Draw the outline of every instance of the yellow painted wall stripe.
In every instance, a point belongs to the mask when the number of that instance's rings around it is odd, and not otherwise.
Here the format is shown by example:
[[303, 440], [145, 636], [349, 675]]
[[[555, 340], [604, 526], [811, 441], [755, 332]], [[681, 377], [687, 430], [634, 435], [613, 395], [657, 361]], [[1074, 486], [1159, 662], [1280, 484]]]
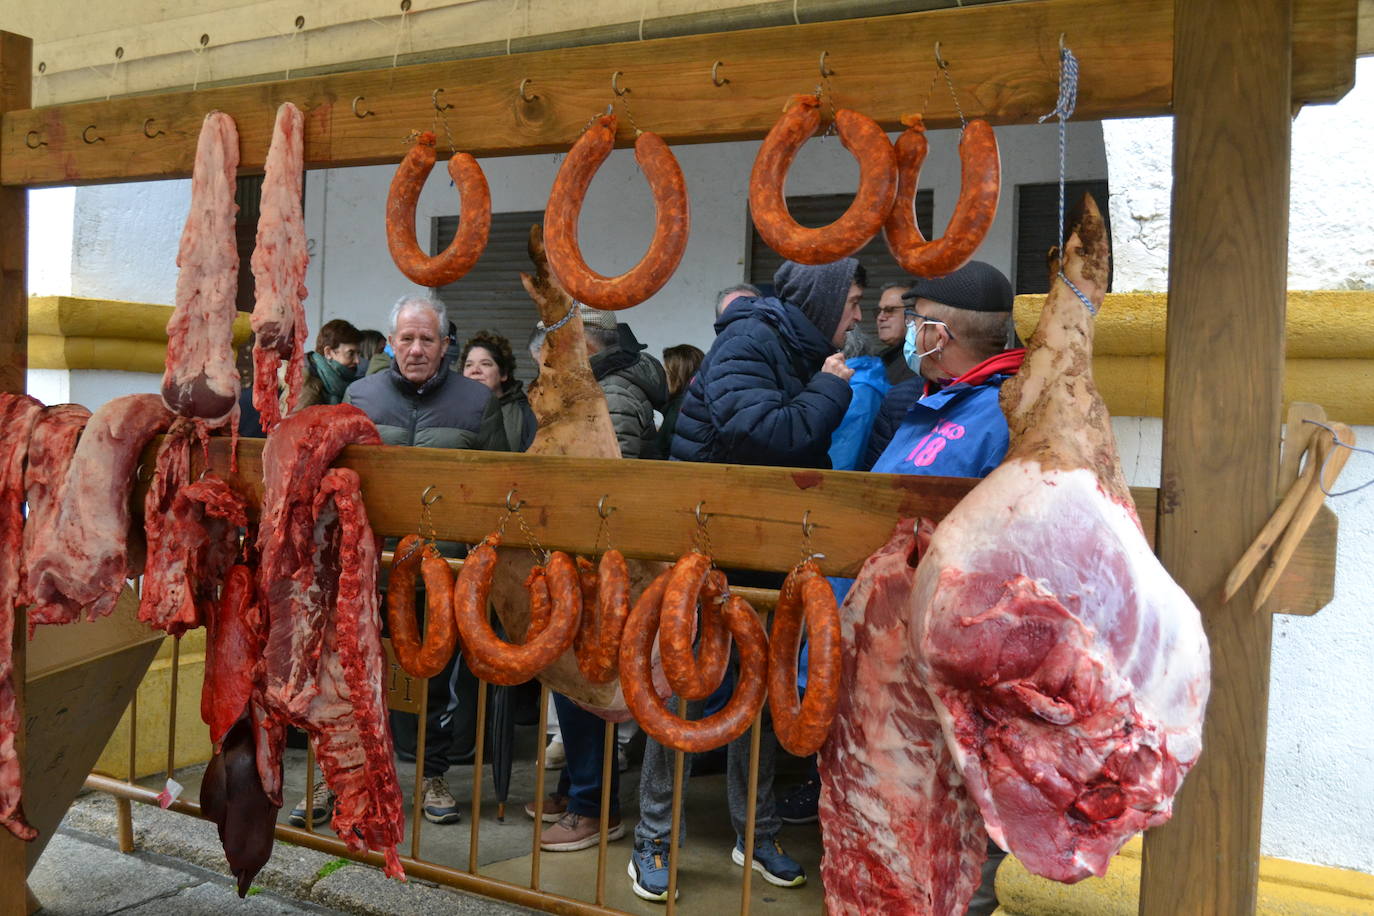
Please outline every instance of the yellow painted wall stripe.
[[[163, 373], [166, 359], [166, 324], [173, 311], [171, 306], [143, 303], [61, 296], [29, 297], [29, 367], [47, 369], [92, 369]], [[234, 325], [234, 346], [239, 347], [249, 339], [249, 315], [240, 313]]]

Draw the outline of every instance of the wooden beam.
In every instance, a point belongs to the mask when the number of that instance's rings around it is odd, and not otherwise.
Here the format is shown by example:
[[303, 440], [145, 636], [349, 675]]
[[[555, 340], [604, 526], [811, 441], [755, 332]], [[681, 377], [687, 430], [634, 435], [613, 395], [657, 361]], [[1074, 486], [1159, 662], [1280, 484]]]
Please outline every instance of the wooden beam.
[[[920, 109], [935, 68], [933, 50], [938, 39], [959, 93], [964, 114], [1003, 124], [1032, 122], [1056, 104], [1058, 39], [1063, 33], [1081, 61], [1077, 119], [1169, 114], [1173, 106], [1173, 1], [1169, 0], [1030, 0], [1024, 2], [489, 57], [216, 89], [81, 103], [9, 114], [0, 123], [0, 184], [34, 186], [188, 176], [202, 119], [212, 108], [227, 111], [239, 125], [243, 172], [261, 171], [277, 105], [290, 99], [307, 112], [306, 161], [311, 168], [397, 162], [404, 154], [409, 131], [434, 128], [445, 137], [431, 97], [438, 88], [455, 145], [479, 157], [567, 150], [588, 120], [613, 100], [610, 77], [618, 69], [631, 94], [619, 103], [621, 146], [634, 142], [633, 122], [675, 144], [755, 139], [767, 132], [792, 94], [814, 91], [821, 51], [827, 51], [834, 102], [863, 111], [890, 129], [898, 129], [900, 116]], [[1295, 40], [1294, 104], [1337, 100], [1353, 83], [1357, 0], [1300, 0]], [[924, 111], [928, 126], [945, 128], [959, 123], [950, 94], [937, 85]], [[717, 88], [709, 76], [715, 59], [730, 82]], [[517, 88], [526, 78], [533, 102], [521, 102]]]
[[[22, 189], [0, 188], [0, 392], [23, 393], [26, 387], [28, 312], [26, 269], [27, 247], [27, 192]], [[0, 31], [0, 113], [29, 107], [32, 41], [12, 33]], [[25, 914], [29, 911], [29, 896], [26, 889], [27, 844], [0, 828], [0, 915]], [[22, 766], [26, 758], [25, 696], [27, 631], [25, 614], [11, 614], [11, 680], [16, 705], [14, 751]], [[0, 148], [0, 169], [6, 154]]]
[[1253, 582], [1223, 606], [1219, 596], [1229, 568], [1275, 506], [1284, 347], [1290, 167], [1292, 0], [1217, 0], [1207, 3], [1181, 3], [1175, 24], [1174, 177], [1171, 224], [1159, 557], [1200, 608], [1212, 650], [1212, 689], [1204, 728], [1202, 756], [1175, 800], [1174, 820], [1146, 836], [1139, 912], [1144, 916], [1254, 914], [1256, 904], [1264, 775], [1272, 618], [1251, 612]]

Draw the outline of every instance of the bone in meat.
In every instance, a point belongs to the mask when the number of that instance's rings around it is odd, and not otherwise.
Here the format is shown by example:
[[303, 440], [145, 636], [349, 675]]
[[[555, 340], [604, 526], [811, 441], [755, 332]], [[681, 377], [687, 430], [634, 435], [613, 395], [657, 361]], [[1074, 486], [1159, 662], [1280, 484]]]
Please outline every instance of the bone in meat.
[[255, 248], [250, 261], [255, 284], [255, 306], [250, 322], [255, 335], [253, 404], [261, 413], [263, 430], [270, 433], [281, 416], [277, 393], [278, 369], [284, 359], [287, 364], [285, 381], [288, 413], [294, 410], [302, 387], [307, 329], [302, 300], [308, 295], [304, 280], [309, 261], [302, 212], [303, 160], [303, 115], [296, 106], [288, 102], [279, 106], [266, 162]]
[[[1020, 373], [1002, 388], [1001, 401], [1012, 431], [1008, 458], [939, 523], [907, 604], [914, 620], [909, 633], [920, 673], [940, 716], [949, 748], [986, 822], [989, 835], [1037, 874], [1064, 882], [1104, 873], [1111, 857], [1134, 833], [1169, 820], [1174, 793], [1200, 753], [1202, 719], [1210, 684], [1208, 647], [1197, 609], [1149, 551], [1122, 474], [1107, 414], [1091, 378], [1092, 315], [1062, 279], [1056, 276]], [[1065, 273], [1096, 305], [1101, 303], [1108, 277], [1107, 242], [1099, 212], [1088, 198], [1077, 230], [1066, 245]]]
[[237, 130], [233, 120], [223, 112], [213, 111], [203, 120], [193, 171], [190, 209], [180, 243], [177, 260], [176, 306], [167, 326], [168, 341], [167, 364], [162, 383], [162, 397], [168, 409], [181, 416], [218, 424], [228, 418], [237, 403], [240, 383], [232, 342], [239, 263], [235, 233], [235, 179], [239, 159]]

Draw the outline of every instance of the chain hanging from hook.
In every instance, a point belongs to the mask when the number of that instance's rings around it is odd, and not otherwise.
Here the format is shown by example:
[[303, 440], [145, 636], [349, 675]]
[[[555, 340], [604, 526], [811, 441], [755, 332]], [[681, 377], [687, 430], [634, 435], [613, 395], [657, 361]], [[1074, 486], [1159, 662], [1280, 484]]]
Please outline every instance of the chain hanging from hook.
[[835, 73], [827, 64], [828, 51], [821, 51], [819, 65], [820, 82], [815, 87], [815, 96], [827, 104], [830, 116], [828, 123], [822, 134], [822, 139], [836, 135], [836, 123], [837, 111], [834, 99], [834, 89], [830, 79]]
[[421, 516], [421, 527], [420, 532], [422, 536], [428, 543], [433, 544], [438, 540], [437, 531], [434, 524], [432, 509], [432, 505], [443, 498], [442, 494], [432, 485], [425, 488], [421, 496], [422, 509]]
[[799, 565], [803, 565], [815, 559], [825, 559], [825, 554], [817, 552], [813, 549], [812, 540], [815, 524], [810, 521], [810, 509], [804, 512], [801, 524], [802, 531], [801, 552], [802, 556]]
[[605, 504], [610, 494], [604, 494], [597, 503], [597, 513], [600, 520], [596, 537], [593, 547], [593, 554], [598, 555], [603, 552], [602, 543], [602, 538], [605, 537], [605, 550], [609, 550], [611, 546], [609, 531], [609, 519], [615, 510], [614, 506], [607, 508]]
[[439, 95], [445, 92], [444, 88], [436, 88], [431, 95], [434, 110], [432, 130], [437, 136], [441, 122], [450, 148], [450, 155], [457, 153], [456, 144], [445, 112], [455, 107], [452, 103], [440, 102]]
[[498, 533], [504, 538], [506, 526], [509, 520], [514, 517], [537, 564], [542, 565], [546, 564], [550, 555], [549, 551], [545, 549], [534, 532], [529, 526], [521, 510], [525, 503], [523, 499], [515, 500], [516, 489], [512, 488], [506, 495], [505, 504], [506, 513], [498, 524]]
[[707, 526], [711, 514], [702, 512], [706, 500], [702, 500], [695, 506], [694, 513], [696, 521], [696, 528], [693, 535], [693, 549], [709, 557], [713, 556], [710, 536]]
[[611, 86], [615, 97], [608, 109], [608, 113], [614, 110], [616, 104], [620, 104], [636, 137], [644, 132], [638, 127], [630, 103], [631, 89], [619, 87], [619, 79], [624, 73], [616, 69], [611, 78]]
[[934, 54], [937, 70], [933, 76], [921, 105], [921, 112], [925, 113], [928, 109], [930, 99], [937, 81], [942, 75], [961, 123], [961, 131], [967, 127], [967, 121], [959, 100], [951, 75], [949, 62], [942, 57], [939, 40], [935, 42]]

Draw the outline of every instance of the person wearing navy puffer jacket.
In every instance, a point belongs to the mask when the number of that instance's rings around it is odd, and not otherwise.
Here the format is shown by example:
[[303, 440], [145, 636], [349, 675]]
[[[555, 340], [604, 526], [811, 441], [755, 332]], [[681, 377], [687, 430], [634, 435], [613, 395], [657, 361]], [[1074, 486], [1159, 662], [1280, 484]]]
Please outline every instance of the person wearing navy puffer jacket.
[[851, 398], [849, 371], [839, 350], [847, 331], [862, 319], [858, 304], [866, 282], [865, 271], [856, 259], [847, 258], [827, 265], [806, 265], [785, 261], [773, 277], [777, 297], [736, 299], [714, 324], [718, 336], [688, 389], [680, 412], [670, 455], [676, 460], [818, 468], [829, 468], [829, 439], [842, 420]]

